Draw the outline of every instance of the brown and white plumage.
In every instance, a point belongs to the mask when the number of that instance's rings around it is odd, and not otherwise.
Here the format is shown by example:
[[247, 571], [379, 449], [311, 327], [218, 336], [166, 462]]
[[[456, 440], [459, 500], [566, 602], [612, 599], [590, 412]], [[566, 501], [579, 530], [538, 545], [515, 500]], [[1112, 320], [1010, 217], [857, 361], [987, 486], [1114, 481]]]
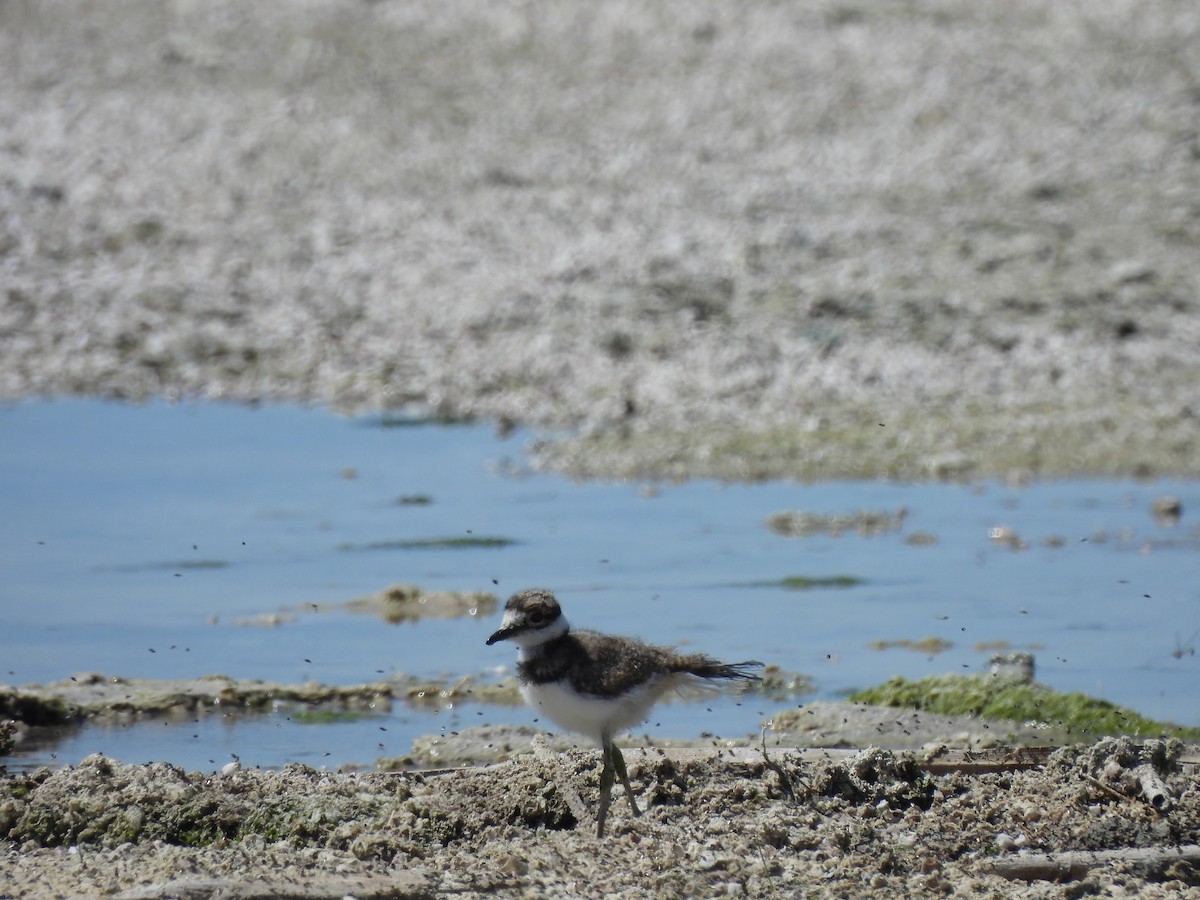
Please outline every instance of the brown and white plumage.
[[710, 686], [720, 682], [751, 682], [761, 680], [749, 670], [763, 666], [757, 661], [726, 664], [702, 654], [682, 654], [633, 639], [586, 631], [572, 631], [551, 591], [532, 588], [515, 594], [507, 602], [501, 627], [487, 639], [488, 646], [509, 639], [520, 646], [517, 671], [521, 692], [528, 703], [560, 726], [595, 739], [602, 747], [601, 803], [598, 813], [598, 835], [602, 835], [614, 773], [620, 775], [634, 815], [639, 815], [620, 751], [612, 742], [614, 735], [643, 721], [655, 703], [670, 691]]

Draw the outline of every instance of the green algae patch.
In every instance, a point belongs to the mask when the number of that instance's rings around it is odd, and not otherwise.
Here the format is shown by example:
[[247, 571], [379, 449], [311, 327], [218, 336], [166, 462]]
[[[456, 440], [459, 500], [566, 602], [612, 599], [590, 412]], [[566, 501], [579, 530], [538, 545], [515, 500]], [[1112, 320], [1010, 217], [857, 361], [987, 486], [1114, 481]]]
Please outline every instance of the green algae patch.
[[378, 713], [367, 711], [335, 709], [299, 709], [290, 713], [288, 717], [290, 721], [300, 724], [317, 725], [335, 725], [355, 722], [371, 718], [377, 717]]
[[882, 651], [893, 649], [904, 649], [931, 655], [935, 655], [953, 648], [953, 643], [936, 636], [927, 636], [917, 640], [909, 639], [879, 640], [869, 643], [868, 648], [873, 650]]
[[161, 561], [97, 567], [96, 571], [129, 572], [170, 571], [189, 570], [193, 571], [214, 570], [227, 568], [231, 565], [230, 561], [217, 559], [197, 559], [191, 560]]
[[456, 550], [477, 549], [497, 549], [519, 544], [516, 539], [498, 536], [447, 536], [427, 538], [377, 541], [363, 544], [346, 543], [338, 548], [345, 552], [362, 551], [442, 549]]
[[427, 506], [432, 504], [433, 500], [429, 495], [423, 494], [406, 494], [399, 496], [393, 501], [395, 505], [402, 506]]
[[841, 589], [859, 586], [866, 582], [862, 579], [848, 575], [822, 576], [806, 576], [796, 575], [777, 579], [736, 582], [733, 587], [758, 588], [778, 588], [790, 591], [803, 591], [829, 589]]
[[9, 719], [24, 722], [31, 725], [53, 725], [68, 721], [71, 716], [71, 708], [58, 696], [40, 696], [6, 685], [0, 685], [0, 719]]
[[786, 590], [797, 591], [830, 588], [848, 588], [858, 586], [865, 582], [861, 579], [853, 576], [843, 575], [824, 577], [794, 576], [785, 577], [779, 580], [778, 585]]
[[1043, 685], [1031, 684], [1011, 678], [970, 675], [940, 675], [913, 681], [900, 677], [893, 678], [881, 685], [855, 693], [849, 699], [854, 702], [878, 706], [909, 708], [947, 715], [969, 715], [1020, 722], [1034, 721], [1075, 734], [1094, 736], [1115, 735], [1158, 736], [1162, 735], [1193, 739], [1200, 737], [1200, 728], [1186, 728], [1169, 723], [1160, 723], [1117, 705], [1079, 693], [1061, 693]]
[[902, 526], [907, 512], [903, 507], [894, 511], [880, 510], [861, 510], [846, 514], [827, 514], [802, 511], [790, 511], [771, 514], [766, 521], [767, 528], [772, 532], [783, 537], [808, 537], [825, 534], [836, 538], [849, 531], [863, 537], [872, 537], [899, 530]]

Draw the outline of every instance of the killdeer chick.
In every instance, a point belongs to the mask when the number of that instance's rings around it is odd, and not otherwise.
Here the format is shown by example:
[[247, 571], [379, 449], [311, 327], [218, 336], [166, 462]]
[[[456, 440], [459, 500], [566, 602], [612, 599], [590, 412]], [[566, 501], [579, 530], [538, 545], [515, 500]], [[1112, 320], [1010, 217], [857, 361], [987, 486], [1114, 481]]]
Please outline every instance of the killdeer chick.
[[613, 744], [614, 735], [643, 721], [658, 700], [672, 690], [709, 686], [720, 681], [761, 681], [750, 669], [763, 667], [761, 662], [722, 663], [702, 654], [682, 654], [633, 639], [585, 631], [572, 631], [552, 592], [542, 589], [529, 589], [513, 595], [507, 602], [501, 627], [487, 639], [487, 646], [508, 639], [519, 645], [517, 673], [521, 692], [527, 702], [563, 728], [591, 737], [600, 745], [603, 754], [596, 836], [602, 838], [615, 775], [620, 777], [634, 816], [640, 816], [621, 751]]

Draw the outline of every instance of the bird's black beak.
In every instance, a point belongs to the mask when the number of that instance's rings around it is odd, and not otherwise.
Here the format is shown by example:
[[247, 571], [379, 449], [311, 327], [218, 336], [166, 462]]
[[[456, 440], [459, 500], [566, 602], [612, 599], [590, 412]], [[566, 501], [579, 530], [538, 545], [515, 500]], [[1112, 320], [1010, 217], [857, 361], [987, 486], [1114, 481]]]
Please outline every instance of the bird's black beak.
[[518, 630], [510, 626], [499, 629], [486, 640], [486, 645], [490, 646], [500, 641], [505, 640], [512, 636]]

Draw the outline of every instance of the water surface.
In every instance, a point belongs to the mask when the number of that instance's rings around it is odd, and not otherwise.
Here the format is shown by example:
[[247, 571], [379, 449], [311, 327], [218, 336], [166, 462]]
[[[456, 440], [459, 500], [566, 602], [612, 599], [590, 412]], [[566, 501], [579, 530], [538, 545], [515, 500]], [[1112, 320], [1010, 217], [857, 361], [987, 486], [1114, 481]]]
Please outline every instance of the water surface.
[[[534, 585], [554, 588], [574, 624], [700, 649], [730, 660], [757, 658], [813, 677], [818, 697], [834, 698], [889, 676], [981, 670], [994, 646], [1035, 653], [1039, 680], [1061, 690], [1080, 690], [1180, 724], [1200, 725], [1196, 644], [1200, 639], [1200, 489], [1194, 482], [1062, 481], [1029, 486], [862, 483], [728, 485], [714, 484], [573, 483], [557, 476], [522, 474], [522, 434], [500, 439], [484, 425], [402, 424], [377, 417], [345, 418], [320, 409], [59, 401], [0, 408], [0, 617], [0, 679], [15, 684], [49, 682], [85, 671], [139, 678], [192, 677], [209, 673], [287, 682], [357, 683], [400, 672], [438, 678], [511, 672], [512, 648], [483, 646], [499, 616], [393, 624], [329, 607], [404, 582], [430, 589], [513, 591]], [[300, 724], [286, 716], [82, 729], [51, 747], [33, 748], [12, 763], [72, 762], [97, 749], [128, 761], [163, 759], [203, 770], [235, 753], [254, 765], [371, 763], [377, 756], [406, 754], [414, 735], [494, 721], [532, 722], [529, 710], [461, 706], [435, 713], [404, 708], [353, 723]], [[762, 700], [721, 699], [660, 707], [644, 730], [660, 736], [745, 735], [776, 707]], [[902, 529], [876, 536], [779, 537], [763, 524], [771, 513], [796, 509], [826, 514], [906, 508]], [[940, 654], [870, 649], [875, 642], [933, 636], [952, 644]], [[788, 590], [770, 584], [791, 576], [857, 579], [857, 586]], [[401, 547], [405, 542], [467, 537], [508, 539], [506, 547]], [[1185, 513], [1174, 526], [1154, 520], [1151, 503], [1165, 493], [1179, 496]], [[286, 620], [274, 628], [244, 622], [282, 610]], [[991, 538], [998, 527], [1016, 534], [1026, 549]], [[917, 531], [937, 537], [931, 545], [910, 541]]]

